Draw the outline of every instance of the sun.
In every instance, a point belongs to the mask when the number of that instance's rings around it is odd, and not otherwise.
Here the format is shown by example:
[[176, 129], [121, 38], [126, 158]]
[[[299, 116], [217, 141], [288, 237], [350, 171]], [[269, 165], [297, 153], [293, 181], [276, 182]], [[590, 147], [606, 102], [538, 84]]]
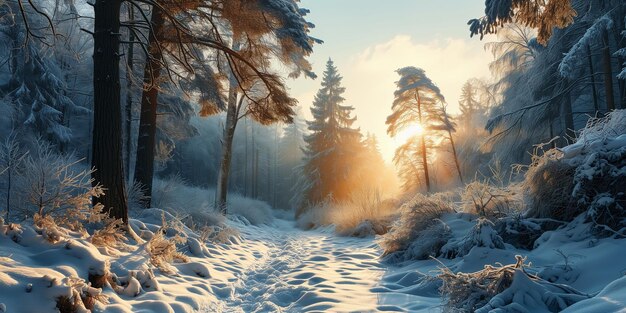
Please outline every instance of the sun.
[[402, 142], [402, 143], [406, 142], [409, 138], [420, 135], [424, 132], [424, 128], [419, 124], [416, 123], [411, 125], [406, 128], [396, 136], [398, 142]]

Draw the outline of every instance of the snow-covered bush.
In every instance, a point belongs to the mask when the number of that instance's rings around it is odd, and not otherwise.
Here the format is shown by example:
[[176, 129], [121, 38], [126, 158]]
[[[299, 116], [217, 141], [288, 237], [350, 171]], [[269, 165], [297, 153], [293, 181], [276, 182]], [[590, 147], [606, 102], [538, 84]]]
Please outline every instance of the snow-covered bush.
[[525, 216], [534, 218], [551, 218], [562, 221], [571, 221], [579, 212], [573, 210], [575, 203], [572, 197], [574, 167], [561, 161], [557, 150], [549, 150], [541, 156], [533, 156], [533, 160], [526, 173], [524, 181], [522, 185], [525, 191], [529, 201], [527, 210]]
[[517, 248], [529, 250], [533, 249], [535, 241], [540, 237], [543, 232], [543, 228], [542, 225], [546, 225], [550, 230], [561, 224], [554, 221], [537, 219], [526, 218], [521, 214], [514, 214], [498, 219], [495, 223], [497, 232], [502, 238], [504, 242], [512, 245]]
[[[179, 176], [174, 176], [167, 179], [155, 179], [153, 184], [152, 201], [153, 206], [167, 211], [199, 226], [208, 225], [224, 222], [218, 211], [214, 209], [215, 190], [211, 189], [205, 189], [198, 187], [187, 185]], [[257, 225], [270, 223], [273, 218], [272, 210], [270, 206], [263, 201], [244, 197], [230, 192], [227, 204], [228, 213], [242, 216], [253, 225]]]
[[391, 263], [397, 263], [410, 260], [423, 260], [432, 257], [438, 256], [442, 247], [449, 241], [452, 236], [451, 228], [447, 224], [437, 218], [432, 224], [418, 234], [417, 238], [404, 250], [391, 253], [385, 256], [385, 260]]
[[571, 221], [580, 214], [585, 214], [586, 221], [592, 223], [596, 231], [610, 235], [618, 234], [623, 236], [626, 223], [626, 167], [626, 110], [616, 110], [601, 118], [591, 119], [582, 131], [575, 143], [558, 150], [551, 150], [532, 166], [526, 175], [525, 184], [528, 188], [531, 204], [526, 216], [548, 218], [566, 221]]
[[121, 220], [108, 219], [103, 227], [94, 231], [90, 239], [91, 243], [97, 246], [102, 247], [110, 247], [115, 248], [119, 247], [120, 243], [125, 240], [123, 229], [123, 225]]
[[441, 248], [441, 254], [447, 258], [453, 258], [467, 255], [474, 247], [484, 247], [492, 249], [504, 249], [504, 242], [494, 228], [496, 226], [490, 220], [481, 217], [476, 220], [476, 223], [466, 236], [460, 239], [461, 240], [450, 241]]
[[482, 217], [497, 218], [505, 216], [514, 212], [520, 211], [522, 206], [522, 201], [516, 191], [508, 188], [501, 188], [490, 185], [488, 182], [474, 181], [466, 186], [462, 196], [463, 208], [465, 212], [476, 214]]
[[[379, 243], [384, 250], [384, 255], [397, 254], [393, 259], [402, 259], [401, 254], [406, 253], [417, 256], [423, 256], [436, 247], [443, 244], [448, 238], [450, 234], [446, 231], [442, 231], [436, 232], [437, 228], [445, 230], [446, 226], [442, 225], [441, 218], [444, 214], [455, 212], [450, 202], [442, 201], [438, 196], [427, 196], [419, 194], [412, 199], [401, 206], [399, 219], [392, 226], [390, 231], [382, 237]], [[413, 246], [408, 253], [409, 248], [418, 240], [425, 237], [427, 235], [432, 235], [436, 238], [429, 238], [431, 244], [422, 246], [423, 252], [417, 251], [418, 246]]]
[[525, 259], [516, 255], [517, 263], [498, 267], [487, 265], [483, 270], [473, 273], [455, 273], [445, 267], [439, 276], [443, 281], [441, 292], [445, 302], [444, 312], [478, 312], [482, 313], [493, 312], [558, 312], [577, 302], [591, 297], [565, 285], [553, 284], [525, 271], [530, 265], [524, 263]]
[[332, 201], [328, 199], [325, 201], [323, 201], [313, 206], [308, 206], [306, 210], [302, 210], [302, 214], [296, 214], [296, 224], [300, 229], [307, 230], [313, 229], [313, 228], [326, 225], [332, 225], [332, 221], [330, 218], [330, 212], [332, 211], [333, 205]]
[[56, 153], [51, 145], [43, 140], [38, 140], [34, 149], [25, 158], [24, 171], [18, 178], [17, 194], [21, 195], [24, 205], [19, 212], [26, 216], [32, 216], [36, 213], [41, 217], [49, 215], [54, 216], [56, 223], [74, 230], [81, 230], [84, 222], [100, 222], [104, 216], [101, 214], [102, 206], [92, 206], [92, 199], [104, 195], [104, 189], [99, 185], [92, 185], [93, 181], [91, 177], [93, 170], [81, 168], [79, 161], [72, 156]]

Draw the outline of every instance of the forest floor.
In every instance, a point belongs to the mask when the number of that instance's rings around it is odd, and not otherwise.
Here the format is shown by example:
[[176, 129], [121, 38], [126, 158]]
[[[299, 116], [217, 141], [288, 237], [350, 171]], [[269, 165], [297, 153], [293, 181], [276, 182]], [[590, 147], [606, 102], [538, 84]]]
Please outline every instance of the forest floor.
[[236, 249], [246, 251], [256, 251], [253, 255], [255, 259], [250, 266], [237, 274], [233, 292], [220, 299], [219, 305], [224, 312], [279, 312], [324, 311], [328, 312], [399, 311], [412, 311], [422, 308], [437, 306], [440, 302], [438, 295], [428, 299], [423, 299], [402, 288], [414, 285], [421, 275], [416, 274], [410, 275], [398, 269], [390, 268], [380, 261], [381, 250], [372, 238], [337, 237], [331, 227], [309, 231], [303, 231], [294, 227], [293, 222], [277, 219], [272, 226], [250, 226], [241, 228], [243, 241]]
[[[277, 218], [267, 225], [254, 226], [235, 216], [226, 223], [239, 232], [239, 236], [231, 236], [225, 241], [206, 240], [184, 227], [162, 229], [163, 219], [172, 220], [172, 216], [161, 210], [148, 209], [140, 211], [130, 222], [135, 233], [146, 241], [130, 242], [116, 248], [93, 245], [91, 237], [60, 230], [54, 243], [43, 236], [46, 232], [27, 224], [19, 226], [2, 226], [0, 233], [0, 312], [56, 312], [60, 297], [91, 294], [98, 299], [93, 305], [93, 312], [121, 313], [136, 312], [367, 312], [440, 312], [444, 303], [440, 294], [441, 280], [436, 278], [443, 265], [455, 272], [472, 273], [490, 265], [515, 263], [515, 255], [525, 256], [532, 265], [529, 271], [551, 277], [550, 281], [571, 286], [590, 297], [568, 308], [568, 312], [622, 312], [626, 306], [626, 260], [623, 256], [626, 239], [606, 238], [600, 240], [591, 237], [583, 224], [544, 233], [533, 250], [519, 250], [510, 245], [497, 249], [475, 245], [466, 255], [452, 259], [409, 260], [399, 264], [390, 264], [382, 261], [380, 248], [375, 237], [359, 238], [337, 236], [332, 227], [304, 231], [295, 227], [295, 222]], [[184, 255], [184, 260], [173, 260], [155, 265], [154, 245], [160, 244], [154, 238], [164, 231], [169, 239], [182, 233], [187, 236], [186, 242], [178, 245], [178, 252]], [[453, 238], [463, 238], [475, 223], [467, 214], [456, 213], [441, 217], [453, 230]], [[113, 281], [100, 289], [91, 288], [85, 281], [90, 274], [107, 272]], [[529, 312], [548, 312], [544, 310], [535, 310], [532, 301], [524, 304], [531, 308]]]

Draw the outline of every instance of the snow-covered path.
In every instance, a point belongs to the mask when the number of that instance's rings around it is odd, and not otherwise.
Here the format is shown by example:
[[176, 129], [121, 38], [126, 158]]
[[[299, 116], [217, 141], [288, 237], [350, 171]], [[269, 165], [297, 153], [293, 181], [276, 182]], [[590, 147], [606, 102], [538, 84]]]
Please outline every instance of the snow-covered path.
[[219, 309], [226, 312], [347, 312], [398, 311], [412, 311], [420, 307], [429, 306], [418, 296], [402, 288], [414, 285], [419, 276], [416, 274], [408, 276], [403, 270], [395, 274], [379, 261], [380, 250], [372, 238], [359, 239], [335, 236], [331, 229], [304, 231], [294, 228], [291, 221], [277, 220], [273, 226], [265, 226], [259, 227], [249, 226], [242, 229], [243, 242], [223, 257], [239, 255], [241, 271], [234, 273], [234, 278], [230, 279], [232, 288], [220, 297]]

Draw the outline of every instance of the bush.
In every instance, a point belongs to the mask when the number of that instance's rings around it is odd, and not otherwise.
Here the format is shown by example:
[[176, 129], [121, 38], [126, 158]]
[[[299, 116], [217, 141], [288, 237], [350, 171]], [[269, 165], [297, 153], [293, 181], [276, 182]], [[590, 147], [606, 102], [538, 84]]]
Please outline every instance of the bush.
[[[215, 191], [212, 189], [205, 189], [187, 185], [179, 176], [174, 176], [167, 179], [155, 179], [153, 186], [153, 193], [152, 204], [153, 206], [167, 211], [178, 216], [190, 224], [194, 224], [201, 226], [215, 225], [224, 221], [220, 214], [214, 207]], [[227, 207], [228, 213], [242, 216], [253, 225], [267, 224], [271, 222], [273, 218], [272, 209], [266, 202], [254, 199], [250, 199], [230, 192]]]
[[525, 177], [524, 186], [526, 186], [531, 204], [525, 216], [547, 218], [570, 222], [583, 213], [586, 221], [591, 223], [598, 234], [626, 236], [625, 228], [626, 216], [626, 193], [624, 189], [626, 182], [626, 128], [623, 124], [626, 119], [626, 110], [617, 110], [600, 119], [592, 119], [582, 131], [576, 143], [558, 150], [552, 149], [540, 157], [536, 157]]
[[337, 234], [344, 236], [363, 237], [385, 234], [388, 230], [391, 223], [397, 213], [395, 200], [383, 200], [381, 194], [378, 190], [359, 190], [352, 194], [350, 199], [337, 203], [331, 201], [330, 199], [310, 208], [298, 217], [297, 222], [298, 227], [305, 229], [309, 229], [322, 226], [335, 225]]
[[529, 199], [529, 204], [525, 216], [535, 218], [550, 218], [562, 221], [572, 221], [577, 215], [582, 213], [572, 209], [576, 206], [575, 200], [571, 197], [573, 191], [575, 167], [561, 161], [557, 150], [551, 150], [540, 156], [533, 156], [531, 165], [525, 175], [525, 179], [522, 185]]
[[513, 189], [494, 187], [487, 182], [475, 181], [466, 186], [462, 196], [462, 201], [464, 212], [475, 214], [480, 216], [494, 219], [503, 217], [512, 213], [521, 211], [522, 207], [522, 200], [518, 193]]
[[566, 285], [553, 284], [527, 272], [528, 264], [524, 263], [525, 259], [520, 256], [516, 256], [516, 264], [497, 267], [486, 265], [483, 270], [473, 273], [455, 273], [444, 267], [439, 277], [444, 281], [440, 290], [445, 302], [444, 312], [477, 312], [484, 313], [496, 311], [501, 312], [558, 312], [579, 301], [589, 298], [589, 295], [585, 295]]
[[476, 224], [474, 226], [465, 237], [457, 241], [451, 241], [441, 248], [442, 255], [447, 258], [453, 258], [467, 255], [474, 247], [484, 247], [494, 249], [504, 249], [504, 243], [502, 239], [494, 229], [495, 225], [490, 220], [481, 217], [476, 220]]
[[[400, 212], [400, 216], [396, 222], [392, 225], [391, 229], [387, 234], [383, 236], [379, 242], [384, 251], [385, 256], [395, 253], [402, 254], [416, 241], [425, 236], [421, 234], [428, 230], [427, 234], [431, 233], [438, 227], [444, 226], [433, 226], [442, 223], [440, 219], [444, 214], [455, 212], [450, 202], [442, 201], [438, 196], [426, 196], [419, 194], [402, 206]], [[426, 250], [431, 249], [446, 240], [449, 235], [444, 232], [440, 232], [438, 239], [433, 239], [433, 244], [429, 246], [425, 246]], [[424, 253], [418, 253], [412, 250], [410, 253], [417, 256], [424, 256]], [[402, 259], [401, 254], [394, 257], [394, 259]]]

